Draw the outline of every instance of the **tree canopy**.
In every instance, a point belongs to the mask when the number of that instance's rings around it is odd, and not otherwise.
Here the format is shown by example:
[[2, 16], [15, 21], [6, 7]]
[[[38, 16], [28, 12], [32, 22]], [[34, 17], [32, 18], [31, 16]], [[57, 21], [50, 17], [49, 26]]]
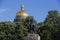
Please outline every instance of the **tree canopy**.
[[[60, 40], [60, 15], [59, 15], [59, 12], [55, 10], [52, 10], [48, 12], [48, 14], [46, 18], [43, 22], [40, 22], [39, 23], [32, 16], [27, 17], [25, 20], [21, 20], [20, 22], [10, 22], [10, 21], [6, 21], [6, 22], [0, 22], [0, 40], [26, 40], [26, 37], [29, 33], [31, 33], [31, 29], [32, 31], [36, 31], [36, 33], [40, 35], [41, 38], [41, 40]], [[33, 28], [36, 27], [36, 29]], [[32, 28], [29, 28], [32, 27]], [[31, 26], [32, 25], [32, 26]], [[34, 29], [34, 30], [33, 29]]]

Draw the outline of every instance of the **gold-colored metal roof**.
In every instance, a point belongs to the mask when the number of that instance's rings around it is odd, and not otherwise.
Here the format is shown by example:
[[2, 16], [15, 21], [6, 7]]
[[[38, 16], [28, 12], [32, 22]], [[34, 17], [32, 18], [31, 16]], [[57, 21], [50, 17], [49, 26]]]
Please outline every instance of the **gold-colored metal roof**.
[[22, 10], [20, 11], [15, 15], [18, 16], [28, 16], [28, 13], [26, 11]]
[[24, 9], [24, 5], [21, 6], [21, 11], [17, 12], [16, 16], [28, 16], [28, 14]]

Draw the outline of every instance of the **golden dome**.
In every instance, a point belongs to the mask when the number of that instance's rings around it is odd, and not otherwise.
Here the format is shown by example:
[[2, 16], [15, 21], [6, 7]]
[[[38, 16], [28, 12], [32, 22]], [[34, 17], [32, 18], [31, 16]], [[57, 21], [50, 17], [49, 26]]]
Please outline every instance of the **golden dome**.
[[28, 13], [26, 11], [22, 10], [20, 11], [15, 15], [18, 16], [28, 16]]
[[23, 16], [27, 17], [28, 15], [28, 14], [24, 9], [24, 5], [21, 6], [21, 11], [20, 11], [15, 15], [18, 16]]

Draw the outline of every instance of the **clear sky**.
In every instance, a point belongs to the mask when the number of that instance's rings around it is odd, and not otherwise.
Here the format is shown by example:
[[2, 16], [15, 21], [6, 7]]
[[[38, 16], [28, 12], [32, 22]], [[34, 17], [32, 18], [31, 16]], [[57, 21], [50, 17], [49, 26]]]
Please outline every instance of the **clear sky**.
[[58, 10], [60, 13], [60, 0], [0, 0], [0, 22], [3, 21], [13, 21], [15, 17], [17, 12], [20, 10], [21, 4], [24, 4], [25, 5], [25, 9], [28, 13], [29, 15], [34, 16], [35, 19], [39, 22], [40, 22], [44, 21], [48, 14], [48, 11], [53, 10]]

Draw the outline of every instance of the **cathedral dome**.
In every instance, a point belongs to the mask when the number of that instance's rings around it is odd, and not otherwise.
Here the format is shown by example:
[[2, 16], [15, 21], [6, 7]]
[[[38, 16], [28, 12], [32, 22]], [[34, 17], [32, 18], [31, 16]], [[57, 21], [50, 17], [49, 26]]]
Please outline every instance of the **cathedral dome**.
[[24, 5], [22, 5], [21, 8], [22, 9], [18, 12], [17, 12], [16, 16], [22, 16], [27, 17], [28, 15], [28, 14], [24, 9]]
[[29, 15], [28, 14], [24, 9], [24, 5], [22, 5], [21, 8], [21, 10], [17, 12], [16, 16], [14, 20], [14, 22], [18, 22], [22, 20], [25, 20]]
[[27, 17], [28, 15], [28, 13], [24, 10], [19, 11], [16, 15], [17, 16], [23, 16]]

